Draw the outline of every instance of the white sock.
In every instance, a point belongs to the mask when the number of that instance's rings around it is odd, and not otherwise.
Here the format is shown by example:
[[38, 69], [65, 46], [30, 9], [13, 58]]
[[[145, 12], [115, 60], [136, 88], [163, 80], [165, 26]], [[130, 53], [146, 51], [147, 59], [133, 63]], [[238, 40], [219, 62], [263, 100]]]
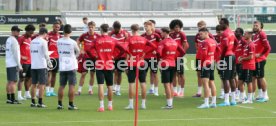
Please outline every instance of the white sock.
[[108, 101], [108, 107], [112, 107], [112, 101]]
[[158, 87], [155, 87], [154, 90], [155, 93], [158, 94]]
[[113, 90], [115, 90], [116, 92], [117, 88], [117, 84], [113, 84]]
[[18, 91], [18, 97], [22, 97], [22, 91]]
[[246, 96], [246, 92], [244, 90], [243, 95], [244, 99]]
[[82, 86], [80, 86], [79, 85], [78, 92], [82, 92]]
[[202, 94], [202, 86], [198, 87], [197, 95], [198, 94]]
[[259, 89], [258, 92], [258, 97], [261, 98], [263, 97], [263, 93], [262, 89]]
[[263, 92], [263, 98], [268, 98], [268, 95], [267, 90]]
[[248, 101], [252, 101], [253, 97], [252, 93], [248, 93]]
[[183, 93], [184, 95], [184, 90], [185, 92], [184, 88], [180, 88], [179, 93]]
[[225, 103], [229, 103], [229, 93], [225, 93], [224, 96], [225, 97], [224, 101]]
[[153, 82], [150, 86], [150, 90], [154, 90], [154, 85]]
[[212, 96], [212, 102], [210, 103], [215, 104], [216, 104], [216, 96]]
[[100, 102], [100, 108], [104, 108], [104, 101], [102, 99]]
[[209, 98], [204, 98], [204, 103], [205, 105], [209, 105]]
[[120, 92], [120, 90], [121, 86], [119, 85], [117, 85], [117, 90], [116, 91]]
[[244, 100], [244, 92], [240, 92], [240, 96], [239, 99], [240, 101]]
[[92, 91], [93, 90], [93, 86], [89, 85], [89, 90], [87, 91]]
[[170, 105], [173, 106], [173, 98], [171, 98], [170, 101]]
[[36, 89], [36, 94], [38, 97], [39, 93], [39, 89]]
[[48, 85], [46, 88], [46, 92], [50, 92], [50, 87]]
[[225, 94], [224, 89], [221, 89], [221, 95], [223, 96]]
[[25, 96], [30, 96], [30, 91], [26, 91], [25, 94]]
[[146, 99], [142, 99], [142, 106], [145, 106], [146, 104]]
[[177, 92], [177, 87], [173, 87], [174, 92]]
[[231, 102], [236, 102], [235, 98], [236, 100], [236, 95], [235, 90], [233, 93], [232, 91], [232, 95], [231, 99], [232, 97]]
[[50, 89], [50, 92], [54, 92], [54, 88], [52, 86]]
[[171, 98], [172, 99], [167, 99], [167, 104], [168, 106], [172, 106], [173, 104], [173, 99]]
[[129, 107], [133, 107], [133, 99], [129, 99]]

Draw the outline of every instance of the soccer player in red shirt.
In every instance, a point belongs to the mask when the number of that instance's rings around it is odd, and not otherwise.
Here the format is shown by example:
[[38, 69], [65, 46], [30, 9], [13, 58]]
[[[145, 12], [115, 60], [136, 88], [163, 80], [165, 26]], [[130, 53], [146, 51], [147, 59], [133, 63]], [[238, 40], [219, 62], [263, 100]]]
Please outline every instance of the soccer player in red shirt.
[[[86, 50], [90, 49], [92, 44], [100, 35], [95, 32], [96, 26], [95, 22], [92, 21], [88, 23], [88, 32], [84, 33], [78, 38], [77, 42], [79, 46], [80, 48], [81, 46], [81, 53], [79, 57], [78, 66], [78, 72], [82, 74], [81, 75], [79, 82], [78, 92], [76, 92], [76, 95], [80, 95], [81, 94], [85, 79], [86, 76], [89, 71], [90, 71], [90, 76], [88, 94], [91, 95], [93, 94], [94, 76], [95, 72], [95, 63], [96, 59], [89, 56], [85, 51]], [[92, 50], [92, 53], [95, 54], [95, 50]]]
[[[158, 63], [156, 55], [156, 50], [152, 51], [154, 52], [150, 52], [145, 55], [145, 60], [147, 68], [146, 72], [146, 74], [149, 68], [150, 70], [150, 85], [151, 83], [150, 90], [147, 92], [150, 94], [154, 94], [155, 96], [159, 96], [158, 89], [158, 78], [157, 74], [158, 70]], [[145, 31], [146, 31], [145, 33], [141, 35], [141, 36], [145, 38], [150, 42], [157, 46], [160, 41], [161, 37], [156, 33], [153, 30], [153, 23], [149, 21], [145, 21], [147, 22], [144, 22]], [[147, 50], [151, 47], [149, 47], [145, 49]]]
[[254, 38], [253, 36], [253, 41], [255, 45], [255, 49], [256, 53], [255, 57], [256, 61], [256, 69], [253, 73], [253, 88], [255, 92], [257, 82], [259, 82], [258, 86], [259, 90], [259, 94], [260, 94], [257, 100], [259, 102], [265, 102], [269, 100], [269, 98], [267, 92], [267, 85], [266, 81], [264, 77], [265, 73], [265, 66], [267, 57], [269, 54], [271, 50], [271, 48], [268, 40], [267, 39], [266, 33], [261, 29], [263, 29], [263, 25], [261, 22], [257, 21], [255, 21], [253, 25], [253, 30], [255, 33]]
[[[133, 109], [133, 101], [135, 90], [134, 91], [135, 86], [136, 70], [139, 69], [139, 79], [141, 88], [142, 102], [141, 107], [142, 109], [146, 109], [146, 69], [144, 58], [146, 53], [152, 52], [152, 51], [156, 49], [156, 46], [143, 37], [142, 38], [139, 34], [139, 25], [137, 24], [133, 24], [131, 27], [132, 32], [132, 36], [127, 39], [127, 40], [129, 44], [127, 49], [129, 54], [127, 57], [128, 68], [127, 72], [128, 76], [129, 88], [129, 105], [124, 109]], [[145, 49], [149, 46], [150, 46], [149, 50], [147, 50]]]
[[54, 89], [56, 81], [56, 75], [58, 71], [59, 63], [59, 58], [57, 46], [57, 40], [62, 37], [61, 36], [59, 33], [60, 25], [58, 22], [55, 22], [53, 25], [53, 29], [52, 31], [48, 33], [48, 49], [50, 54], [50, 58], [53, 66], [53, 68], [49, 70], [48, 78], [48, 82], [46, 86], [46, 96], [56, 96], [56, 92], [55, 94]]
[[162, 28], [161, 31], [162, 31], [161, 34], [164, 39], [159, 43], [158, 47], [157, 54], [160, 59], [159, 63], [161, 71], [161, 76], [162, 80], [161, 80], [164, 85], [166, 95], [167, 103], [167, 105], [162, 109], [172, 109], [173, 107], [173, 92], [172, 85], [173, 79], [175, 72], [175, 68], [176, 52], [177, 52], [181, 55], [179, 56], [184, 56], [185, 52], [182, 46], [178, 45], [176, 41], [174, 40], [169, 36], [170, 30], [169, 28]]
[[[184, 88], [185, 84], [184, 71], [184, 62], [183, 57], [177, 55], [176, 66], [176, 74], [174, 76], [173, 86], [174, 92], [174, 96], [184, 97]], [[181, 20], [177, 19], [175, 19], [170, 22], [169, 26], [172, 31], [172, 33], [170, 33], [171, 38], [175, 40], [178, 44], [178, 45], [182, 46], [185, 51], [186, 52], [189, 47], [185, 33], [182, 31], [181, 30], [183, 27], [183, 22]], [[177, 86], [176, 88], [177, 82], [177, 77], [178, 79], [178, 83], [181, 87], [177, 92]]]
[[[31, 38], [35, 30], [35, 26], [30, 24], [25, 27], [25, 34], [24, 34], [18, 38], [19, 45], [20, 47], [21, 62], [23, 70], [23, 71], [20, 72], [19, 77], [20, 78], [18, 82], [19, 89], [21, 89], [23, 83], [24, 81], [25, 91], [25, 98], [22, 97], [18, 100], [31, 99], [31, 95], [30, 94], [29, 89], [31, 85], [31, 58], [30, 47], [30, 43], [32, 39], [33, 38]], [[18, 95], [21, 95], [21, 91], [22, 90], [18, 91]]]
[[[92, 43], [91, 47], [92, 48], [87, 50], [87, 52], [91, 57], [96, 58], [97, 58], [96, 61], [95, 65], [96, 69], [96, 75], [98, 83], [98, 94], [100, 102], [100, 106], [98, 110], [98, 112], [104, 112], [104, 83], [105, 81], [108, 89], [108, 110], [111, 111], [113, 110], [112, 101], [112, 94], [113, 77], [114, 63], [113, 58], [114, 60], [114, 52], [115, 48], [119, 48], [121, 51], [119, 55], [117, 56], [119, 57], [124, 53], [125, 49], [117, 43], [117, 41], [109, 36], [108, 35], [108, 31], [109, 27], [108, 24], [103, 24], [100, 26], [101, 30], [101, 36], [96, 39], [95, 42]], [[91, 51], [96, 50], [96, 55], [92, 55]]]
[[[215, 66], [214, 68], [215, 60], [215, 53], [217, 46], [215, 40], [209, 37], [209, 33], [207, 28], [201, 28], [199, 31], [199, 35], [201, 40], [203, 40], [203, 41], [199, 47], [198, 45], [198, 52], [200, 52], [201, 56], [200, 54], [199, 58], [201, 61], [200, 65], [201, 71], [201, 81], [203, 85], [204, 89], [204, 104], [203, 104], [197, 108], [203, 109], [204, 108], [210, 108], [208, 107], [215, 108], [216, 106], [216, 88], [214, 82], [214, 72]], [[212, 101], [210, 106], [209, 103], [210, 91], [212, 94]], [[211, 92], [210, 90], [211, 88]]]
[[[252, 78], [253, 72], [255, 69], [255, 46], [251, 39], [253, 35], [253, 32], [246, 32], [244, 36], [245, 42], [243, 45], [242, 50], [242, 54], [243, 55], [239, 56], [238, 62], [242, 64], [242, 73], [240, 77], [239, 78], [239, 86], [241, 93], [240, 102], [242, 102], [244, 104], [253, 103], [253, 95]], [[246, 101], [245, 100], [245, 96], [243, 92], [244, 92], [244, 82], [247, 83], [248, 89], [248, 97]]]
[[237, 28], [235, 31], [235, 38], [236, 36], [235, 43], [235, 52], [236, 62], [235, 60], [236, 64], [235, 78], [236, 88], [236, 97], [239, 98], [240, 94], [239, 85], [238, 81], [240, 77], [241, 79], [242, 73], [242, 64], [238, 61], [239, 57], [241, 57], [243, 54], [243, 43], [244, 45], [243, 38], [244, 30], [241, 28]]
[[[196, 65], [195, 63], [196, 67], [197, 74], [198, 84], [198, 89], [197, 93], [192, 97], [201, 97], [202, 89], [202, 84], [200, 78], [201, 80], [200, 73], [201, 75], [200, 66], [200, 62], [199, 58], [201, 55], [201, 54], [198, 50], [196, 53]], [[203, 39], [202, 41], [198, 32], [195, 37], [194, 43], [195, 42], [196, 49], [197, 51], [200, 46], [201, 48], [201, 45], [204, 40]], [[202, 28], [206, 28], [206, 22], [204, 21], [200, 21], [197, 23], [198, 29], [199, 31]], [[210, 32], [209, 34], [209, 38], [212, 38], [213, 40], [213, 36]]]
[[152, 20], [148, 20], [153, 23], [152, 30], [155, 34], [156, 32], [161, 38], [161, 30], [160, 29], [156, 29], [156, 21], [151, 19]]
[[[115, 95], [119, 96], [121, 95], [120, 91], [121, 87], [122, 76], [122, 72], [124, 72], [127, 66], [125, 63], [126, 57], [126, 53], [123, 54], [123, 55], [115, 59], [115, 64], [114, 79], [115, 83], [114, 81], [113, 90], [115, 91]], [[113, 32], [112, 30], [109, 34], [113, 39], [117, 40], [117, 41], [122, 47], [126, 48], [127, 46], [128, 45], [126, 40], [130, 35], [127, 31], [121, 28], [121, 23], [119, 21], [115, 21], [113, 24]], [[117, 47], [114, 52], [114, 55], [116, 58], [120, 51]]]
[[[234, 106], [238, 103], [236, 103], [236, 98], [235, 93], [236, 87], [234, 79], [235, 67], [235, 62], [234, 47], [235, 35], [230, 28], [228, 19], [224, 18], [223, 17], [220, 21], [220, 25], [222, 26], [223, 30], [220, 46], [221, 50], [221, 61], [219, 64], [221, 71], [220, 76], [223, 81], [224, 86], [224, 90], [225, 94], [224, 97], [224, 102], [218, 105], [221, 106]], [[232, 98], [230, 103], [229, 99], [229, 91], [231, 88], [231, 94]]]

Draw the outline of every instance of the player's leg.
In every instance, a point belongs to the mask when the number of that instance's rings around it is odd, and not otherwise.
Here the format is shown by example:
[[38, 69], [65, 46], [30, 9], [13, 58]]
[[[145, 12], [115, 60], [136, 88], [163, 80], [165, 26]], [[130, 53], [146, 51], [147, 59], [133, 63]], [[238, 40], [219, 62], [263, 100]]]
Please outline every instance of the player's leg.
[[209, 86], [210, 90], [211, 88], [211, 93], [210, 91], [212, 98], [212, 100], [210, 106], [211, 108], [215, 108], [216, 106], [216, 86], [214, 80], [215, 80], [214, 75], [214, 69], [213, 67], [210, 71]]
[[52, 71], [51, 81], [50, 90], [51, 96], [57, 96], [55, 92], [54, 92], [56, 80], [57, 71]]
[[244, 73], [243, 69], [241, 74], [239, 74], [239, 78], [238, 82], [240, 93], [240, 97], [238, 102], [241, 103], [243, 103], [244, 102], [246, 98], [245, 97], [245, 93], [246, 95], [244, 88], [244, 82], [245, 78], [244, 80], [245, 75], [245, 71]]
[[184, 69], [184, 61], [181, 57], [180, 61], [179, 65], [180, 63], [180, 68], [178, 72], [178, 83], [180, 86], [180, 88], [178, 90], [178, 96], [180, 97], [184, 97], [185, 92], [184, 88], [185, 86], [185, 82]]
[[89, 83], [89, 87], [88, 91], [89, 95], [93, 95], [93, 91], [94, 81], [95, 71], [90, 71], [90, 78]]
[[159, 96], [158, 86], [159, 80], [158, 75], [157, 77], [158, 67], [158, 63], [157, 59], [154, 59], [153, 68], [151, 70], [152, 75], [154, 80], [153, 79], [154, 87], [154, 94], [155, 96]]
[[75, 86], [77, 81], [76, 76], [76, 71], [69, 71], [68, 74], [69, 85], [69, 89], [68, 93], [69, 101], [68, 110], [76, 110], [78, 109], [76, 105], [74, 103], [74, 99], [75, 95], [74, 97], [75, 90]]
[[39, 78], [38, 71], [34, 69], [30, 72], [32, 72], [32, 78], [31, 93], [31, 97], [32, 101], [31, 99], [31, 105], [29, 106], [33, 107], [37, 107], [37, 105], [35, 101], [36, 93], [36, 89], [38, 82], [39, 84], [39, 80], [38, 76]]
[[253, 71], [249, 70], [244, 70], [245, 75], [244, 73], [245, 79], [244, 77], [244, 82], [246, 82], [248, 87], [248, 96], [247, 100], [242, 103], [244, 104], [248, 104], [249, 102], [249, 104], [253, 103], [253, 92], [252, 79], [252, 75]]
[[79, 82], [78, 92], [77, 90], [76, 95], [81, 95], [82, 90], [85, 80], [85, 76], [86, 78], [87, 71], [83, 72], [82, 71], [81, 76]]
[[48, 80], [45, 88], [46, 92], [46, 96], [48, 97], [51, 96], [50, 89], [52, 76], [52, 71], [49, 71], [48, 74]]
[[68, 77], [67, 78], [67, 73], [66, 72], [62, 72], [61, 70], [60, 74], [60, 78], [59, 81], [60, 85], [58, 91], [58, 105], [57, 109], [63, 109], [64, 108], [62, 102], [64, 95], [64, 89], [67, 83]]
[[102, 70], [96, 70], [96, 74], [98, 85], [98, 98], [100, 102], [100, 106], [98, 110], [98, 112], [104, 112], [104, 78], [105, 78], [104, 74]]
[[235, 76], [236, 68], [235, 59], [236, 61], [235, 56], [230, 56], [229, 59], [229, 63], [230, 69], [229, 67], [230, 73], [230, 80], [231, 96], [231, 100], [230, 104], [232, 105], [236, 105], [237, 104], [236, 101], [236, 89]]
[[209, 108], [209, 102], [210, 92], [209, 81], [210, 75], [210, 71], [208, 67], [203, 67], [201, 71], [201, 80], [203, 85], [204, 95], [204, 103], [197, 108], [203, 109], [208, 108]]
[[258, 77], [258, 81], [260, 82], [263, 94], [261, 99], [257, 101], [260, 102], [267, 102], [269, 99], [267, 91], [267, 84], [265, 78], [265, 71], [264, 67], [265, 67], [266, 62], [265, 60], [261, 62], [260, 63], [260, 69]]
[[174, 72], [174, 69], [176, 68], [171, 67], [167, 69], [162, 69], [161, 76], [162, 79], [161, 80], [164, 85], [166, 97], [167, 103], [168, 104], [164, 107], [161, 108], [165, 109], [172, 109], [173, 107], [173, 92], [172, 85], [171, 85]]
[[139, 80], [141, 88], [142, 100], [141, 107], [142, 109], [146, 109], [146, 93], [147, 95], [146, 86], [146, 71], [144, 70], [139, 70]]
[[16, 100], [15, 97], [16, 83], [18, 79], [17, 76], [18, 76], [18, 72], [16, 67], [10, 67], [12, 68], [7, 68], [7, 78], [8, 82], [6, 87], [7, 95], [7, 103], [14, 104], [22, 104]]
[[231, 71], [229, 69], [229, 57], [225, 57], [223, 60], [224, 63], [222, 64], [226, 64], [226, 67], [222, 68], [221, 73], [221, 78], [223, 83], [225, 95], [224, 93], [224, 102], [218, 105], [219, 106], [229, 106], [230, 104], [229, 96], [230, 94], [229, 95], [230, 87]]
[[195, 62], [196, 68], [197, 81], [198, 85], [198, 89], [197, 93], [192, 97], [201, 97], [202, 89], [201, 77], [200, 76], [201, 72], [200, 69], [201, 69], [199, 65], [200, 65], [200, 60], [196, 59], [196, 64]]
[[38, 75], [37, 76], [38, 81], [39, 85], [38, 84], [39, 92], [38, 103], [37, 107], [39, 107], [43, 108], [47, 107], [47, 106], [43, 104], [44, 89], [46, 84], [48, 80], [48, 73], [47, 69], [40, 69], [36, 70]]
[[131, 67], [133, 68], [128, 68], [127, 73], [128, 80], [129, 84], [129, 91], [128, 96], [129, 100], [129, 104], [126, 108], [125, 106], [125, 109], [130, 110], [132, 110], [134, 107], [133, 103], [133, 99], [135, 94], [135, 89], [134, 91], [135, 85], [136, 69], [135, 67]]
[[112, 105], [113, 99], [112, 100], [113, 92], [113, 88], [112, 90], [113, 82], [113, 71], [111, 70], [108, 70], [104, 71], [104, 74], [105, 78], [108, 91], [108, 110], [111, 111], [113, 110], [113, 103]]

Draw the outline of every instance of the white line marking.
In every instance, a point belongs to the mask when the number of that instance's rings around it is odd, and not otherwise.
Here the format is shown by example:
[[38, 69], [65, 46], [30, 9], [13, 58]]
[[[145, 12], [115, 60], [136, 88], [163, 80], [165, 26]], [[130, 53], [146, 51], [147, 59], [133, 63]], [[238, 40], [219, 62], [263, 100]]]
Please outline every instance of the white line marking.
[[[159, 119], [143, 120], [139, 120], [139, 122], [151, 122], [170, 121], [190, 121], [207, 120], [244, 120], [261, 119], [276, 119], [276, 115], [275, 117], [234, 117], [216, 118], [199, 118], [181, 119]], [[46, 121], [48, 122], [33, 122], [35, 121], [29, 122], [1, 122], [0, 124], [52, 124], [69, 123], [98, 123], [115, 122], [133, 122], [133, 120], [92, 120], [88, 121], [60, 121], [52, 122]]]
[[256, 109], [254, 107], [250, 107], [246, 106], [237, 105], [237, 107], [250, 109]]

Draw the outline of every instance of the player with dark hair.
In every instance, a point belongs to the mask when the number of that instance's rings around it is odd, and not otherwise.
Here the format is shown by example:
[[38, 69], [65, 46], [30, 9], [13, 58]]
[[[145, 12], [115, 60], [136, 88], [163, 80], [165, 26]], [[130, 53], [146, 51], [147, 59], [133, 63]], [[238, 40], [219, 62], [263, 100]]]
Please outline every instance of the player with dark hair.
[[64, 27], [64, 37], [60, 38], [57, 43], [58, 50], [59, 54], [59, 63], [60, 81], [59, 79], [60, 84], [58, 92], [58, 105], [57, 109], [62, 109], [64, 108], [62, 102], [64, 94], [64, 89], [67, 84], [69, 85], [68, 93], [69, 101], [68, 110], [76, 110], [78, 109], [76, 105], [74, 105], [74, 92], [77, 79], [76, 78], [76, 71], [78, 66], [76, 58], [79, 56], [80, 51], [75, 40], [71, 39], [70, 37], [72, 30], [71, 25], [67, 24]]
[[[21, 104], [15, 98], [16, 83], [18, 80], [18, 72], [23, 70], [21, 65], [20, 62], [20, 51], [18, 42], [16, 38], [19, 36], [21, 29], [17, 26], [13, 26], [11, 29], [11, 34], [6, 41], [5, 56], [6, 69], [7, 75], [7, 82], [8, 80], [6, 87], [7, 96], [7, 100], [6, 103], [9, 104]], [[18, 98], [22, 98], [21, 93]]]
[[[108, 36], [108, 31], [109, 27], [108, 24], [103, 24], [100, 26], [101, 32], [101, 36], [95, 40], [96, 41], [92, 43], [91, 48], [87, 50], [87, 53], [92, 57], [97, 58], [95, 68], [96, 66], [96, 74], [98, 85], [98, 95], [100, 103], [100, 108], [99, 106], [98, 112], [103, 112], [105, 111], [104, 106], [104, 83], [106, 83], [108, 90], [108, 110], [111, 111], [113, 110], [112, 100], [112, 96], [113, 74], [114, 66], [113, 55], [115, 48], [119, 48], [121, 51], [118, 56], [119, 57], [123, 54], [125, 49], [119, 44], [118, 44], [116, 40]], [[96, 50], [97, 57], [90, 52], [92, 50]]]
[[[202, 89], [202, 84], [200, 79], [202, 78], [200, 77], [201, 73], [200, 62], [199, 58], [201, 55], [200, 51], [197, 51], [196, 53], [196, 65], [195, 63], [196, 67], [197, 75], [198, 85], [198, 89], [197, 93], [192, 97], [201, 97]], [[198, 50], [198, 48], [200, 48], [202, 43], [204, 40], [199, 39], [201, 38], [198, 32], [195, 37], [194, 43], [195, 41], [196, 50]], [[197, 23], [198, 30], [200, 30], [202, 28], [206, 28], [206, 22], [202, 20]], [[213, 35], [209, 32], [209, 38], [210, 38], [214, 39]]]
[[57, 96], [55, 92], [54, 93], [54, 89], [56, 81], [56, 75], [58, 71], [59, 67], [59, 59], [57, 44], [58, 39], [62, 37], [61, 36], [59, 32], [60, 26], [61, 25], [57, 22], [55, 22], [52, 27], [53, 30], [50, 32], [49, 32], [47, 37], [48, 39], [48, 48], [50, 55], [50, 59], [52, 63], [53, 67], [53, 68], [49, 70], [48, 75], [48, 82], [46, 86], [46, 96]]
[[[154, 94], [155, 96], [159, 96], [158, 89], [158, 78], [157, 74], [158, 70], [158, 63], [156, 55], [156, 50], [153, 50], [153, 52], [150, 52], [146, 54], [144, 58], [145, 58], [146, 66], [147, 66], [146, 73], [150, 68], [150, 88], [148, 92], [150, 94]], [[145, 30], [146, 32], [141, 35], [141, 36], [145, 38], [150, 42], [154, 44], [156, 46], [158, 46], [159, 42], [160, 42], [161, 38], [158, 34], [153, 31], [153, 23], [149, 21], [145, 21], [144, 24]], [[150, 50], [151, 47], [147, 47], [146, 50]]]
[[[124, 109], [133, 109], [133, 101], [135, 90], [135, 82], [137, 68], [139, 71], [139, 80], [141, 88], [142, 103], [141, 106], [142, 109], [146, 109], [146, 74], [144, 57], [146, 54], [147, 53], [151, 52], [156, 49], [156, 46], [143, 37], [142, 38], [139, 34], [139, 26], [138, 24], [134, 24], [131, 26], [132, 36], [127, 39], [128, 43], [129, 43], [128, 47], [128, 51], [129, 55], [127, 56], [128, 70], [127, 75], [128, 73], [129, 91], [129, 105]], [[146, 50], [146, 49], [147, 46], [153, 47], [148, 50]]]
[[[114, 77], [114, 81], [113, 90], [115, 91], [115, 95], [119, 96], [121, 95], [120, 90], [121, 90], [122, 72], [124, 72], [127, 66], [125, 63], [126, 58], [126, 54], [125, 52], [122, 56], [115, 59], [115, 66]], [[113, 39], [117, 40], [118, 44], [119, 44], [123, 47], [126, 48], [128, 44], [126, 40], [130, 35], [127, 31], [121, 28], [121, 23], [119, 21], [115, 21], [113, 24], [113, 29], [109, 34]], [[120, 52], [121, 51], [117, 48], [115, 48], [114, 53], [114, 57], [117, 57]]]
[[175, 72], [175, 68], [176, 52], [177, 52], [181, 55], [179, 56], [183, 56], [185, 53], [184, 49], [179, 45], [178, 45], [176, 41], [174, 40], [169, 36], [170, 30], [169, 28], [162, 28], [161, 31], [162, 31], [161, 34], [164, 39], [159, 43], [158, 47], [157, 54], [160, 59], [161, 72], [161, 76], [162, 80], [161, 80], [164, 85], [166, 95], [167, 103], [167, 105], [162, 109], [172, 109], [173, 107], [173, 92], [172, 85], [173, 79]]
[[[182, 56], [177, 56], [180, 54], [175, 54], [177, 55], [176, 66], [176, 74], [174, 76], [173, 82], [174, 96], [184, 97], [184, 88], [185, 84], [184, 69], [184, 61]], [[172, 31], [170, 34], [170, 37], [175, 40], [178, 44], [178, 45], [182, 46], [185, 51], [186, 52], [189, 47], [185, 33], [182, 31], [181, 30], [183, 27], [183, 22], [181, 20], [177, 19], [175, 19], [170, 22], [169, 26]], [[176, 88], [177, 82], [181, 86], [177, 91], [177, 86]], [[178, 77], [178, 82], [177, 80]]]
[[[42, 100], [43, 98], [44, 92], [44, 88], [47, 82], [48, 70], [47, 72], [48, 65], [50, 69], [51, 67], [52, 69], [52, 64], [50, 60], [48, 49], [47, 41], [45, 40], [47, 36], [48, 30], [45, 28], [40, 28], [39, 31], [39, 36], [35, 38], [35, 39], [31, 41], [30, 45], [31, 59], [32, 57], [31, 66], [32, 79], [31, 94], [32, 99], [31, 103], [31, 107], [35, 107], [44, 108], [48, 106], [44, 105]], [[37, 86], [39, 90], [38, 100], [38, 104], [37, 105], [35, 101], [36, 97], [36, 90]]]
[[[225, 64], [223, 67], [218, 69], [222, 69], [220, 75], [221, 78], [223, 82], [225, 95], [224, 96], [224, 102], [218, 105], [221, 106], [234, 106], [238, 103], [236, 103], [236, 98], [235, 94], [236, 86], [234, 79], [235, 67], [235, 61], [234, 47], [235, 35], [232, 31], [229, 26], [229, 22], [227, 19], [223, 18], [220, 20], [220, 24], [222, 27], [223, 31], [220, 45], [221, 49], [221, 55], [222, 63]], [[232, 98], [230, 103], [229, 99], [229, 95], [230, 96], [229, 92], [231, 88], [231, 94]]]
[[[35, 30], [35, 26], [31, 24], [30, 24], [25, 27], [25, 34], [24, 34], [18, 38], [18, 40], [20, 48], [21, 62], [23, 70], [19, 74], [19, 78], [20, 78], [18, 82], [18, 100], [31, 99], [30, 91], [29, 91], [31, 84], [31, 60], [30, 45], [32, 38], [32, 36]], [[21, 92], [23, 82], [24, 82], [25, 90], [25, 94], [24, 98], [22, 97]]]
[[259, 102], [267, 102], [269, 99], [267, 92], [267, 83], [265, 77], [265, 68], [266, 60], [271, 50], [271, 49], [268, 39], [267, 41], [267, 36], [265, 32], [262, 30], [263, 26], [261, 22], [259, 21], [255, 21], [253, 25], [253, 31], [255, 34], [253, 38], [253, 41], [255, 45], [255, 50], [256, 68], [254, 72], [253, 73], [253, 91], [254, 93], [256, 89], [256, 85], [258, 85], [259, 93], [257, 100]]
[[[96, 27], [96, 23], [92, 21], [88, 23], [88, 32], [84, 33], [78, 38], [77, 42], [80, 48], [81, 49], [79, 58], [78, 59], [78, 72], [81, 73], [81, 77], [80, 77], [78, 90], [76, 93], [76, 95], [80, 95], [81, 94], [85, 79], [86, 74], [90, 71], [90, 76], [88, 94], [91, 95], [93, 94], [94, 76], [95, 72], [95, 63], [96, 59], [89, 56], [85, 51], [85, 50], [90, 49], [93, 42], [100, 36], [99, 34], [95, 32]], [[95, 51], [95, 49], [93, 53], [97, 53]]]
[[240, 93], [238, 79], [239, 81], [239, 77], [240, 79], [242, 75], [242, 66], [240, 62], [238, 61], [239, 59], [239, 57], [241, 57], [243, 53], [242, 51], [243, 45], [244, 41], [243, 43], [243, 38], [244, 30], [241, 28], [236, 28], [235, 33], [235, 38], [236, 36], [235, 43], [235, 52], [236, 62], [235, 60], [236, 64], [235, 78], [236, 88], [236, 99], [239, 99]]
[[[216, 106], [216, 89], [214, 81], [214, 72], [215, 66], [214, 68], [215, 60], [215, 54], [217, 46], [215, 40], [209, 37], [209, 32], [207, 28], [205, 27], [206, 28], [201, 28], [199, 31], [199, 36], [202, 41], [203, 39], [203, 42], [199, 45], [198, 50], [200, 53], [199, 59], [201, 60], [200, 66], [201, 68], [201, 76], [200, 74], [201, 79], [200, 79], [204, 89], [204, 104], [200, 105], [202, 106], [197, 107], [201, 109], [212, 107], [210, 108], [215, 108]], [[212, 100], [211, 105], [209, 105], [209, 101], [210, 93], [212, 96]]]

